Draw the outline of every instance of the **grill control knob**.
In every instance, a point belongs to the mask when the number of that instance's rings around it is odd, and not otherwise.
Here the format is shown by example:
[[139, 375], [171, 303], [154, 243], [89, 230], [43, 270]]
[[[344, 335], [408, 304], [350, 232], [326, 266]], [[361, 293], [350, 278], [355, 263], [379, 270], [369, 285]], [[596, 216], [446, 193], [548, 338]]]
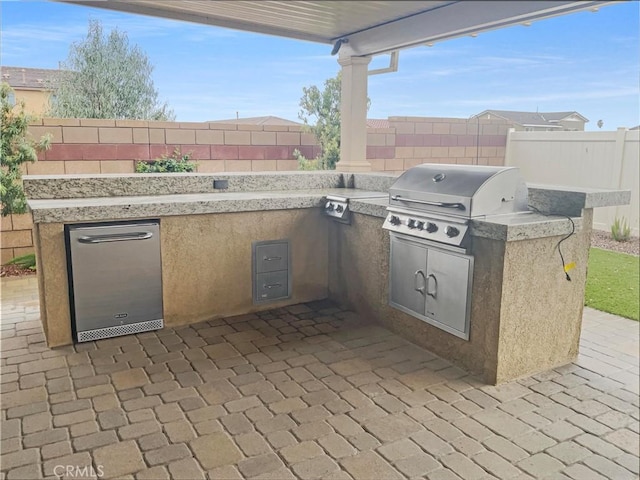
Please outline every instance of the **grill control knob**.
[[392, 225], [398, 225], [401, 223], [400, 218], [394, 215], [392, 215], [389, 220]]
[[430, 233], [433, 233], [437, 231], [438, 230], [438, 226], [435, 223], [431, 222], [427, 222], [425, 230]]
[[418, 221], [416, 224], [416, 228], [419, 230], [423, 230], [425, 222], [421, 221]]
[[344, 209], [342, 205], [337, 205], [335, 209], [336, 212], [339, 213], [343, 212]]
[[407, 225], [407, 226], [409, 229], [413, 229], [416, 228], [416, 221], [413, 219], [409, 219]]
[[447, 226], [445, 230], [446, 235], [451, 238], [458, 236], [460, 232], [459, 229], [451, 226]]
[[326, 205], [326, 210], [331, 211], [333, 211], [335, 207], [333, 203], [329, 202]]

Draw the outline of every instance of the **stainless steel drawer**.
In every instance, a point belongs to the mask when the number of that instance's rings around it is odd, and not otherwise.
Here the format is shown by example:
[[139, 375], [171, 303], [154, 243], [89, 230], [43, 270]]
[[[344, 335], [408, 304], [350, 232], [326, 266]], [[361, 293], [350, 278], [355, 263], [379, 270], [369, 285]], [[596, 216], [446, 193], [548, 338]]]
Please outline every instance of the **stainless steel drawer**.
[[282, 298], [286, 298], [288, 295], [288, 271], [285, 270], [276, 272], [262, 273], [256, 275], [256, 300], [261, 301]]
[[262, 273], [279, 271], [288, 269], [288, 258], [289, 254], [287, 242], [281, 242], [277, 243], [273, 243], [256, 245], [255, 250], [255, 262], [256, 273]]

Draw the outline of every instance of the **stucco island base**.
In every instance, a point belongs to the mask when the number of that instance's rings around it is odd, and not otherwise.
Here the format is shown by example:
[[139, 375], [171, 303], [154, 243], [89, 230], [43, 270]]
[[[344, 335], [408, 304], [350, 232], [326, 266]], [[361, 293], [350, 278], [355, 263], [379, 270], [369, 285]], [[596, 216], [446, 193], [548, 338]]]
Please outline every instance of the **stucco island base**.
[[[327, 224], [319, 209], [285, 210], [160, 217], [164, 320], [166, 326], [177, 326], [315, 300], [327, 298], [328, 269], [327, 262]], [[55, 347], [73, 343], [72, 335], [63, 223], [38, 223], [34, 229], [38, 267], [41, 316], [48, 346]], [[255, 306], [252, 300], [252, 241], [289, 239], [291, 243], [292, 273], [292, 297]]]
[[389, 234], [381, 228], [382, 219], [363, 215], [355, 215], [351, 226], [332, 224], [330, 238], [329, 285], [330, 297], [425, 348], [473, 373], [481, 375], [487, 383], [498, 384], [571, 362], [577, 357], [581, 325], [592, 216], [592, 209], [583, 210], [582, 229], [562, 243], [562, 251], [568, 262], [575, 262], [577, 266], [570, 273], [572, 282], [566, 280], [556, 245], [563, 236], [556, 236], [508, 242], [474, 237], [472, 243], [475, 266], [473, 280], [470, 341], [464, 341], [388, 305]]
[[[584, 210], [582, 229], [562, 244], [565, 259], [576, 264], [570, 283], [565, 279], [557, 249], [558, 236], [512, 241], [473, 237], [471, 252], [475, 259], [473, 282], [470, 341], [465, 341], [388, 306], [389, 234], [381, 228], [383, 218], [354, 213], [351, 226], [335, 223], [322, 216], [320, 209], [287, 210], [171, 216], [161, 217], [164, 318], [167, 326], [182, 325], [329, 297], [356, 311], [367, 321], [381, 324], [423, 347], [494, 384], [553, 368], [574, 360], [578, 351], [592, 215], [592, 209]], [[48, 345], [54, 347], [72, 343], [63, 228], [62, 223], [41, 223], [35, 225], [42, 319]], [[258, 305], [252, 303], [251, 242], [289, 238], [292, 246], [293, 292], [291, 299]]]

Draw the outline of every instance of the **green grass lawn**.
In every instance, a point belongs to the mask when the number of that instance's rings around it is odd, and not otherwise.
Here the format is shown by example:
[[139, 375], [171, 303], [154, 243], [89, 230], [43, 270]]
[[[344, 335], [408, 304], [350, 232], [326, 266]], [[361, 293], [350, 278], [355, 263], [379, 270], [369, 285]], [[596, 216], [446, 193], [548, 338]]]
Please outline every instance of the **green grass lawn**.
[[640, 259], [634, 256], [596, 248], [591, 248], [589, 258], [588, 271], [585, 298], [585, 305], [601, 311], [607, 312], [635, 320], [639, 320], [640, 315], [639, 310]]

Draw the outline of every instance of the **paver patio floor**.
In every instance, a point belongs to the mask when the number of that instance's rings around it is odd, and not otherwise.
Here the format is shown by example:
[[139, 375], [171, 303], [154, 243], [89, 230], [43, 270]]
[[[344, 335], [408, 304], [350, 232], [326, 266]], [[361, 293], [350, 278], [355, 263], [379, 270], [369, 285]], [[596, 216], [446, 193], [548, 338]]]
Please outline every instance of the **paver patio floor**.
[[2, 478], [77, 478], [92, 473], [103, 478], [176, 479], [292, 478], [363, 479], [425, 478], [437, 480], [507, 478], [635, 479], [639, 474], [638, 323], [592, 310], [585, 310], [580, 356], [575, 363], [496, 387], [487, 385], [427, 351], [328, 302], [318, 302], [154, 332], [116, 338], [51, 350], [45, 346], [39, 319], [36, 278], [2, 280], [1, 356], [2, 360]]

